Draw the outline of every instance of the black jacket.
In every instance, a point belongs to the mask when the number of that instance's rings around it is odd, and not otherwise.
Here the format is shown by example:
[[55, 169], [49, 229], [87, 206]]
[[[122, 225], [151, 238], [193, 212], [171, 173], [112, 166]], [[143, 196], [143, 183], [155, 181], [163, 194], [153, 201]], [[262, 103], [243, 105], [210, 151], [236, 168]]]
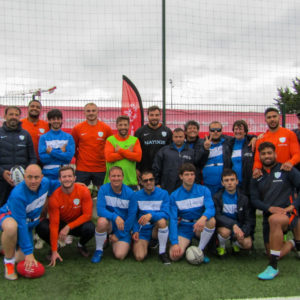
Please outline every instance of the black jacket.
[[156, 184], [167, 190], [170, 194], [171, 193], [182, 184], [178, 174], [179, 169], [183, 163], [189, 162], [194, 164], [194, 150], [190, 148], [186, 143], [183, 149], [180, 153], [175, 149], [173, 144], [162, 147], [160, 150], [159, 150], [154, 159], [152, 168], [154, 172], [155, 176]]
[[16, 165], [21, 165], [24, 169], [30, 164], [37, 163], [36, 155], [34, 149], [32, 140], [30, 134], [25, 130], [21, 128], [21, 123], [19, 123], [17, 129], [11, 129], [7, 127], [6, 123], [5, 121], [0, 129], [0, 175], [1, 175], [0, 179], [3, 180], [3, 173], [5, 170], [9, 170]]
[[237, 204], [237, 220], [233, 220], [222, 213], [223, 209], [223, 201], [222, 197], [224, 190], [223, 189], [214, 194], [213, 198], [215, 206], [216, 212], [215, 218], [217, 223], [217, 227], [225, 227], [231, 230], [235, 224], [239, 226], [244, 233], [245, 237], [249, 236], [251, 231], [252, 222], [249, 213], [249, 205], [248, 198], [237, 188], [237, 195], [238, 199]]
[[262, 210], [265, 214], [269, 214], [268, 209], [273, 206], [284, 208], [288, 207], [292, 203], [296, 209], [299, 209], [300, 203], [300, 193], [295, 199], [294, 194], [295, 188], [300, 189], [300, 173], [295, 167], [290, 171], [279, 170], [282, 164], [278, 163], [270, 170], [270, 174], [263, 169], [262, 168], [263, 175], [256, 179], [252, 178], [251, 183], [251, 202], [254, 207]]

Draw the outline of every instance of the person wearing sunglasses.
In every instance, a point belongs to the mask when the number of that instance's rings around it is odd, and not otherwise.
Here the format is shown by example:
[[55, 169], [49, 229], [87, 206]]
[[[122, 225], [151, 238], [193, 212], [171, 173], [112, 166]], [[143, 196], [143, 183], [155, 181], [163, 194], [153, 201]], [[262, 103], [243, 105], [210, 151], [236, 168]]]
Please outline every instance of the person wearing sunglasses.
[[209, 154], [202, 171], [204, 185], [208, 187], [213, 195], [221, 189], [222, 189], [222, 183], [221, 176], [224, 168], [230, 168], [231, 164], [231, 150], [226, 138], [223, 136], [222, 129], [222, 125], [219, 121], [214, 121], [209, 124], [209, 136], [205, 138], [204, 144], [203, 145], [204, 149], [209, 150]]
[[142, 261], [147, 256], [149, 244], [152, 238], [157, 239], [158, 237], [159, 249], [159, 256], [162, 262], [167, 265], [171, 263], [166, 250], [168, 240], [169, 230], [167, 223], [169, 216], [169, 212], [170, 202], [168, 192], [165, 190], [155, 186], [155, 182], [154, 173], [151, 171], [144, 171], [141, 175], [141, 181], [144, 188], [136, 192], [134, 198], [137, 208], [137, 218], [133, 228], [133, 233], [132, 237], [134, 241], [133, 250], [134, 255], [137, 261]]

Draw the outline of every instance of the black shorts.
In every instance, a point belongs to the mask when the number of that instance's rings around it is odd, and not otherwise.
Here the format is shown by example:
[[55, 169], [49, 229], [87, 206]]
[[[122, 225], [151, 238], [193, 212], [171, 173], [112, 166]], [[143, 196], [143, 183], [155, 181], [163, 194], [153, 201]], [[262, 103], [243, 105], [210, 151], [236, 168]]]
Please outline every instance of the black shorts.
[[[270, 226], [269, 225], [268, 218], [269, 218], [271, 214], [266, 214], [268, 215], [264, 215], [263, 220], [263, 235], [264, 243], [269, 243]], [[298, 223], [298, 219], [299, 217], [294, 215], [294, 216], [290, 224], [289, 224], [286, 232], [292, 230], [296, 227]], [[290, 213], [289, 215], [290, 219], [292, 215]]]
[[81, 182], [88, 186], [92, 180], [93, 185], [99, 187], [103, 184], [106, 172], [90, 172], [80, 171], [76, 170], [75, 175], [76, 173], [76, 180], [77, 182]]

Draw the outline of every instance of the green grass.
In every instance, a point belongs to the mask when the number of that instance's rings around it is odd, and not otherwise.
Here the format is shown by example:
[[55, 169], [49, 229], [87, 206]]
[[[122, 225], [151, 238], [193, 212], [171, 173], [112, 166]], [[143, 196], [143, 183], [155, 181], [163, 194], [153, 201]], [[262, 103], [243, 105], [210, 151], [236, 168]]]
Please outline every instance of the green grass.
[[[272, 281], [262, 282], [257, 279], [257, 274], [265, 269], [267, 262], [267, 258], [263, 253], [263, 246], [260, 226], [258, 227], [255, 244], [256, 252], [251, 254], [241, 253], [238, 257], [230, 255], [221, 260], [211, 255], [211, 262], [207, 265], [193, 266], [182, 260], [169, 266], [165, 266], [159, 261], [156, 252], [151, 252], [148, 258], [142, 263], [134, 261], [131, 253], [126, 260], [121, 262], [114, 259], [110, 247], [105, 250], [105, 254], [101, 263], [95, 265], [78, 254], [75, 243], [62, 249], [61, 254], [64, 260], [54, 268], [46, 267], [46, 274], [42, 277], [34, 280], [22, 278], [12, 282], [0, 278], [0, 299], [49, 299], [53, 300], [68, 299], [108, 299], [112, 300], [141, 299], [218, 299], [293, 296], [300, 295], [299, 277], [300, 273], [300, 261], [295, 258], [295, 254], [291, 253], [279, 263], [280, 275]], [[45, 256], [49, 249], [46, 245], [43, 250], [35, 251], [36, 258], [46, 265], [47, 263]], [[94, 240], [88, 245], [90, 252], [94, 251]], [[3, 275], [3, 265], [0, 271]]]

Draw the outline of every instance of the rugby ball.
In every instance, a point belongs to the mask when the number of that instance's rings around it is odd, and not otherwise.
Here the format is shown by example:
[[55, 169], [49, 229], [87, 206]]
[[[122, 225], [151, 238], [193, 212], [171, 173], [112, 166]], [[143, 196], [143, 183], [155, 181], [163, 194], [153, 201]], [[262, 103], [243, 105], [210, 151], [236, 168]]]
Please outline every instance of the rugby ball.
[[24, 265], [25, 261], [25, 259], [17, 264], [17, 272], [22, 276], [28, 278], [38, 278], [44, 275], [45, 271], [45, 269], [43, 265], [39, 262], [37, 262], [37, 266], [32, 266], [30, 270], [26, 270]]
[[194, 265], [198, 265], [202, 263], [204, 259], [204, 255], [202, 250], [196, 246], [191, 246], [187, 248], [186, 253], [186, 259], [189, 263]]
[[24, 172], [25, 172], [23, 167], [18, 165], [13, 167], [12, 167], [10, 171], [11, 173], [11, 178], [15, 184], [16, 185], [23, 181], [24, 179]]

